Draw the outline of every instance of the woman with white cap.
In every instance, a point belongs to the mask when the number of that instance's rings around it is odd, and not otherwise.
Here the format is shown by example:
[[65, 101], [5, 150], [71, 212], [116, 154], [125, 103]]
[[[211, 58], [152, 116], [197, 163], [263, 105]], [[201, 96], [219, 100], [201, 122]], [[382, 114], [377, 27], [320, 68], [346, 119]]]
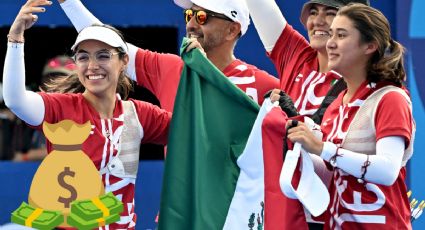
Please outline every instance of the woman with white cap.
[[[81, 148], [90, 158], [101, 173], [106, 192], [111, 191], [123, 201], [125, 209], [121, 214], [120, 221], [109, 226], [109, 229], [134, 229], [136, 218], [134, 210], [134, 202], [135, 184], [139, 159], [139, 150], [140, 142], [166, 144], [171, 114], [149, 103], [133, 100], [125, 101], [120, 98], [127, 95], [130, 85], [126, 83], [127, 79], [124, 75], [128, 62], [128, 48], [122, 37], [114, 28], [107, 26], [90, 26], [80, 32], [72, 49], [75, 54], [76, 70], [82, 89], [81, 93], [60, 94], [56, 93], [37, 93], [25, 90], [24, 43], [24, 31], [30, 28], [36, 21], [38, 16], [33, 13], [40, 13], [45, 11], [44, 6], [51, 5], [51, 1], [43, 0], [29, 0], [22, 7], [9, 31], [8, 40], [8, 48], [5, 61], [3, 80], [4, 88], [3, 92], [6, 105], [19, 117], [31, 126], [40, 127], [43, 122], [56, 123], [68, 119], [80, 124], [90, 121], [92, 125], [91, 134], [83, 144]], [[52, 144], [48, 142], [47, 147], [48, 152], [52, 152]]]
[[343, 6], [351, 2], [359, 2], [365, 4], [369, 4], [369, 0], [310, 0], [304, 4], [301, 13], [300, 19], [307, 30], [309, 42], [286, 21], [278, 6], [274, 0], [244, 0], [246, 1], [255, 26], [263, 44], [270, 58], [275, 65], [280, 79], [280, 90], [284, 91], [291, 97], [294, 102], [295, 106], [301, 115], [313, 115], [321, 105], [322, 101], [332, 86], [340, 76], [332, 72], [328, 73], [328, 56], [326, 50], [326, 43], [329, 38], [329, 29], [339, 7]]

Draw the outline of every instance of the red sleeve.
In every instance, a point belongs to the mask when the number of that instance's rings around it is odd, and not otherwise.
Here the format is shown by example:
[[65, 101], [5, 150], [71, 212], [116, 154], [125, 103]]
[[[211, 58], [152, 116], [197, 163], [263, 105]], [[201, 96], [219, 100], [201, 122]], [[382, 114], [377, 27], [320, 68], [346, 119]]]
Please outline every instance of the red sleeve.
[[38, 94], [42, 97], [44, 104], [44, 115], [43, 120], [40, 125], [36, 126], [31, 125], [27, 123], [26, 124], [30, 127], [42, 131], [42, 126], [44, 121], [46, 121], [50, 123], [55, 123], [51, 121], [57, 120], [58, 115], [55, 115], [56, 111], [56, 110], [52, 109], [56, 107], [61, 108], [59, 107], [61, 104], [59, 100], [58, 101], [55, 97], [51, 97], [49, 96], [53, 94], [49, 94], [42, 92], [38, 92]]
[[171, 119], [171, 113], [164, 110], [156, 106], [146, 102], [134, 100], [132, 100], [135, 106], [138, 117], [143, 130], [143, 136], [142, 143], [146, 143], [165, 144], [167, 143], [169, 127]]
[[74, 114], [79, 111], [72, 111], [76, 108], [81, 108], [81, 105], [79, 103], [78, 97], [74, 94], [49, 93], [40, 92], [39, 94], [42, 96], [44, 103], [45, 109], [45, 113], [43, 121], [51, 123], [55, 123], [60, 121], [64, 119], [71, 119], [79, 123], [78, 117], [82, 117], [81, 114], [75, 115]]
[[410, 142], [412, 131], [413, 119], [411, 110], [408, 103], [403, 95], [397, 92], [390, 92], [383, 96], [378, 106], [375, 117], [376, 136], [377, 140], [384, 137], [391, 136], [400, 136], [404, 137], [406, 142], [406, 147]]
[[161, 107], [168, 111], [172, 111], [177, 90], [183, 66], [183, 61], [179, 56], [172, 54], [164, 54], [142, 49], [138, 49], [135, 62], [136, 74], [137, 83], [151, 91], [157, 98], [160, 101]]
[[299, 32], [294, 29], [291, 25], [287, 24], [281, 35], [277, 41], [273, 49], [269, 55], [273, 63], [274, 63], [279, 74], [279, 78], [291, 76], [295, 78], [297, 74], [298, 76], [300, 66], [301, 66], [306, 62], [308, 62], [315, 58], [316, 58], [316, 51], [310, 47], [309, 43]]
[[[89, 120], [90, 120], [91, 114], [86, 109], [87, 107], [83, 105], [82, 100], [81, 94], [73, 94], [51, 93], [46, 93], [40, 92], [39, 94], [41, 95], [44, 102], [45, 110], [45, 114], [42, 123], [38, 126], [34, 128], [42, 130], [42, 125], [44, 121], [51, 123], [56, 123], [66, 119], [69, 119], [79, 124], [83, 124]], [[49, 153], [53, 150], [51, 142], [47, 138], [46, 143], [47, 152]]]
[[279, 80], [266, 72], [261, 70], [257, 70], [255, 73], [256, 80], [257, 84], [256, 85], [258, 92], [258, 102], [260, 106], [261, 106], [264, 100], [264, 96], [267, 91], [274, 89], [279, 89]]

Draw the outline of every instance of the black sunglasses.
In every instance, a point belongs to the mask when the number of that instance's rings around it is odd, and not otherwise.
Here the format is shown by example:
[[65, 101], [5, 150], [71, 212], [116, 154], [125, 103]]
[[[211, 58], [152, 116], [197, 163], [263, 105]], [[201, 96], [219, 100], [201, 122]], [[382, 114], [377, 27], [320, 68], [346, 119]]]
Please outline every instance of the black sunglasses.
[[203, 25], [207, 23], [209, 17], [214, 17], [229, 21], [233, 22], [233, 20], [224, 15], [215, 13], [215, 12], [207, 10], [199, 10], [187, 9], [185, 10], [184, 11], [184, 15], [186, 24], [191, 20], [194, 15], [196, 20], [196, 21], [199, 25]]

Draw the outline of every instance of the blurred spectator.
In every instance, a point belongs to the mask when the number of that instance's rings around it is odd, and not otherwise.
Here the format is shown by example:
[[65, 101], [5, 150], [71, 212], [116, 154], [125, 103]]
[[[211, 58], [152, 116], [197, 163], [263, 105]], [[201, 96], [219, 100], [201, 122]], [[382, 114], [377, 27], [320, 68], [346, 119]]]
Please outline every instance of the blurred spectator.
[[65, 78], [75, 73], [76, 67], [76, 66], [72, 58], [68, 56], [62, 55], [60, 55], [48, 60], [43, 69], [41, 82], [40, 86], [40, 90], [46, 92], [51, 91], [52, 93], [52, 89], [45, 86], [49, 85], [50, 81], [53, 79], [61, 78]]
[[[28, 161], [29, 160], [42, 160], [47, 154], [45, 146], [45, 138], [41, 132], [30, 128], [5, 107], [2, 96], [1, 87], [0, 83], [1, 102], [0, 113], [0, 160]], [[53, 92], [53, 90], [46, 87], [52, 79], [65, 78], [73, 74], [76, 68], [74, 61], [71, 57], [61, 55], [48, 60], [43, 70], [42, 75], [41, 84], [39, 88], [42, 91], [48, 91]]]
[[[16, 117], [5, 105], [3, 101], [3, 97], [1, 96], [0, 99], [1, 104], [0, 105], [0, 160], [12, 160], [14, 157], [16, 152], [27, 152], [30, 148], [31, 138], [34, 132], [26, 126], [26, 124]], [[2, 84], [0, 84], [0, 91], [3, 96], [2, 89]]]

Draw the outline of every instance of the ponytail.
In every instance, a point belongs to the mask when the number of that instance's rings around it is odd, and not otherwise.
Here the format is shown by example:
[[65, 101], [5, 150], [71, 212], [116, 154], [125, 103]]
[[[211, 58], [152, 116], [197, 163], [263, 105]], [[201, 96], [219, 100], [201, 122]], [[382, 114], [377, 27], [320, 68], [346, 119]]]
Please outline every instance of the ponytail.
[[387, 81], [391, 82], [399, 86], [403, 85], [403, 83], [406, 79], [406, 75], [404, 65], [404, 54], [405, 50], [403, 46], [399, 43], [391, 39], [388, 45], [382, 53], [382, 55], [379, 54], [382, 52], [377, 52], [371, 60], [370, 65], [368, 69], [368, 78], [370, 82]]

